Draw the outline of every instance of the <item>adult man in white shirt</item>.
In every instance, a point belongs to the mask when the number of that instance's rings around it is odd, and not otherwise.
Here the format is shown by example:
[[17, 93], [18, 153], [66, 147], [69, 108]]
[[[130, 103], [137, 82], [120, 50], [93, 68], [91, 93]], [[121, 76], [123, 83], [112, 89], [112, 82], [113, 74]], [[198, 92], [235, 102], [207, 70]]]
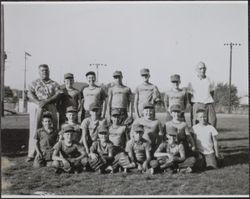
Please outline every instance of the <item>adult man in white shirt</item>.
[[204, 62], [199, 62], [196, 68], [197, 76], [190, 84], [189, 82], [189, 102], [190, 102], [192, 106], [191, 113], [191, 124], [195, 126], [197, 118], [196, 111], [201, 108], [202, 108], [206, 110], [206, 114], [208, 119], [208, 121], [212, 126], [216, 127], [217, 120], [214, 105], [214, 92], [215, 88], [214, 84], [210, 79], [210, 78], [206, 76], [206, 66]]

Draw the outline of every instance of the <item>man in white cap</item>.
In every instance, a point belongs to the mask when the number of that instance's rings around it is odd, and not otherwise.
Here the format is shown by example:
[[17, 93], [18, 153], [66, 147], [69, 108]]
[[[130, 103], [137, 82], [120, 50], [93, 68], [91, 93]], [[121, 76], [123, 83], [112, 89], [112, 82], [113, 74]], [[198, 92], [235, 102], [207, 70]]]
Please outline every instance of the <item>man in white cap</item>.
[[201, 108], [204, 109], [208, 119], [208, 121], [212, 126], [216, 127], [217, 120], [214, 105], [214, 93], [215, 87], [214, 82], [211, 81], [209, 77], [206, 76], [206, 66], [204, 62], [199, 62], [197, 66], [196, 67], [197, 77], [190, 83], [189, 84], [188, 93], [189, 91], [189, 100], [192, 106], [191, 113], [191, 121], [192, 125], [196, 125], [197, 116], [196, 111]]

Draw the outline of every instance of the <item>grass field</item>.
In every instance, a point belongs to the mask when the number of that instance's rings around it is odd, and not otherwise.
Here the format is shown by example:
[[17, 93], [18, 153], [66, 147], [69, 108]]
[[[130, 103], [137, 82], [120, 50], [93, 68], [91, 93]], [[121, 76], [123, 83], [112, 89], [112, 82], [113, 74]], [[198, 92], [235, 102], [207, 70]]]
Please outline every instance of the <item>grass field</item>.
[[[151, 175], [149, 174], [125, 173], [107, 174], [88, 173], [74, 174], [67, 174], [55, 175], [52, 168], [42, 168], [35, 171], [32, 167], [32, 163], [25, 163], [25, 156], [6, 156], [1, 158], [2, 174], [2, 194], [7, 195], [11, 194], [26, 195], [41, 193], [60, 195], [249, 195], [249, 121], [248, 116], [234, 115], [218, 115], [219, 147], [220, 151], [225, 157], [221, 168], [200, 173], [182, 174], [171, 174], [167, 173]], [[16, 122], [22, 121], [20, 125], [27, 128], [28, 123], [19, 118]], [[164, 117], [158, 114], [158, 118], [164, 122]], [[13, 125], [11, 121], [5, 119], [8, 124]], [[4, 124], [5, 128], [9, 125]]]

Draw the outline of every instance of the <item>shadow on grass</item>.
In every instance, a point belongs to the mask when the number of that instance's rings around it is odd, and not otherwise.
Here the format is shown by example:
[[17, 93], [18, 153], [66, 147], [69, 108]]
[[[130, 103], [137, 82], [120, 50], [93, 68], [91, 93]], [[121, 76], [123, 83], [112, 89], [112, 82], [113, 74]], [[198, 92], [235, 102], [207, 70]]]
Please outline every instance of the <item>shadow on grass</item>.
[[249, 150], [244, 149], [244, 150], [238, 153], [229, 154], [225, 154], [223, 160], [219, 162], [219, 164], [221, 168], [229, 166], [231, 166], [239, 164], [247, 164], [249, 161]]
[[232, 128], [219, 128], [216, 130], [220, 133], [225, 133], [232, 132], [236, 132], [240, 130], [238, 129], [234, 128], [236, 129]]

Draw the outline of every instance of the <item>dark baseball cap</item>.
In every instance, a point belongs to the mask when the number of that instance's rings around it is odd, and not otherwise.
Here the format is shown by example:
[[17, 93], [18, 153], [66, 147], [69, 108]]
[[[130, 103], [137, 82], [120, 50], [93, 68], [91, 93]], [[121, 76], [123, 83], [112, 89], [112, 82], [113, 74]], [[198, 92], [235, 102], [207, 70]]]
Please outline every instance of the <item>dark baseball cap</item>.
[[102, 125], [98, 127], [98, 134], [108, 134], [108, 127], [106, 125]]
[[179, 104], [175, 104], [170, 107], [170, 112], [181, 112], [181, 106]]
[[134, 124], [133, 130], [136, 132], [144, 132], [144, 128], [143, 125], [137, 124], [135, 126]]
[[95, 76], [96, 75], [94, 71], [90, 71], [86, 73], [86, 77], [89, 75], [94, 75]]
[[101, 108], [100, 107], [97, 103], [91, 103], [89, 107], [90, 112], [91, 111], [95, 111]]
[[171, 81], [172, 82], [176, 82], [180, 81], [180, 75], [176, 74], [175, 74], [170, 77]]
[[117, 116], [121, 114], [120, 113], [119, 110], [115, 109], [114, 108], [111, 112], [112, 117], [113, 116]]
[[43, 111], [42, 118], [48, 118], [52, 119], [52, 113], [48, 111], [45, 111], [44, 113]]
[[71, 133], [75, 132], [75, 130], [73, 126], [71, 125], [65, 125], [63, 128], [63, 133], [67, 133], [71, 132]]
[[143, 106], [144, 109], [149, 109], [147, 108], [151, 109], [154, 109], [154, 105], [152, 103], [148, 102], [146, 102]]
[[113, 77], [120, 76], [122, 76], [122, 72], [120, 71], [116, 71], [113, 73]]
[[205, 112], [205, 110], [206, 112], [205, 107], [203, 107], [205, 108], [201, 107], [197, 109], [196, 113], [203, 112]]
[[66, 108], [66, 112], [77, 112], [77, 111], [76, 107], [72, 106], [70, 106]]
[[64, 75], [64, 79], [73, 79], [74, 77], [75, 76], [71, 73], [67, 73]]
[[140, 72], [141, 76], [145, 75], [149, 75], [150, 72], [149, 69], [145, 68], [141, 69]]

